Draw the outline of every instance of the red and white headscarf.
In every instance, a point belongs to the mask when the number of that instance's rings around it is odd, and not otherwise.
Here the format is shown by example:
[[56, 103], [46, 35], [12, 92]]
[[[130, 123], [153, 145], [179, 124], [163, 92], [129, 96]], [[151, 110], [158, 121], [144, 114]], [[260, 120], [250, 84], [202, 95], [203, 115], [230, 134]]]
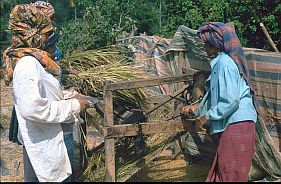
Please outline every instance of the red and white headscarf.
[[42, 1], [37, 1], [35, 2], [30, 4], [35, 7], [36, 7], [36, 8], [41, 10], [42, 12], [50, 18], [52, 18], [55, 12], [54, 8], [53, 7], [50, 3]]

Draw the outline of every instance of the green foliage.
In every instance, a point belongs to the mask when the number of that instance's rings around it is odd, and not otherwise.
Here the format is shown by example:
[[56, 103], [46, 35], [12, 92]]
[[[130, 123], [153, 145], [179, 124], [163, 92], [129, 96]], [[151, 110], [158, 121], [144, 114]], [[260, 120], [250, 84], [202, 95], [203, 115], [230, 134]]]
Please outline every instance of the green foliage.
[[80, 19], [80, 18], [67, 24], [61, 28], [61, 32], [62, 36], [59, 44], [62, 48], [63, 54], [67, 55], [76, 50], [77, 51], [86, 50], [103, 47], [111, 43], [113, 38], [111, 32], [111, 27], [107, 20], [97, 12], [93, 15], [89, 15]]
[[75, 8], [70, 7], [69, 2], [65, 0], [60, 1], [56, 0], [49, 0], [49, 1], [53, 6], [55, 10], [54, 20], [59, 28], [62, 24], [63, 24], [70, 20], [75, 18], [74, 11], [75, 13]]
[[281, 31], [280, 26], [281, 28], [281, 0], [242, 0], [238, 1], [233, 0], [229, 2], [229, 9], [227, 17], [227, 20], [235, 22], [236, 31], [237, 31], [240, 38], [243, 46], [259, 48], [268, 49], [272, 50], [272, 48], [268, 46], [268, 42], [261, 29], [259, 24], [263, 23], [267, 29], [270, 35], [275, 42], [281, 51], [281, 36], [280, 38]]
[[193, 29], [197, 29], [202, 25], [210, 21], [214, 22], [218, 21], [226, 23], [229, 22], [234, 22], [237, 34], [243, 46], [267, 49], [272, 49], [268, 46], [268, 42], [261, 29], [259, 24], [262, 22], [266, 27], [269, 33], [279, 49], [281, 51], [281, 36], [280, 38], [281, 30], [280, 31], [281, 23], [281, 0], [223, 0], [219, 1], [207, 0], [181, 0], [175, 1], [163, 0], [163, 5], [165, 6], [163, 14], [167, 15], [164, 20], [165, 24], [163, 27], [162, 32], [166, 37], [171, 37], [177, 29], [179, 25], [184, 25]]
[[212, 21], [217, 21], [224, 22], [224, 15], [228, 7], [225, 0], [220, 1], [204, 0], [199, 1], [191, 0], [181, 0], [170, 2], [169, 0], [165, 0], [164, 5], [166, 6], [164, 14], [168, 14], [165, 20], [166, 23], [164, 27], [164, 35], [169, 36], [169, 37], [173, 35], [175, 31], [180, 25], [184, 25], [193, 29], [197, 29], [203, 24]]
[[80, 10], [79, 13], [80, 18], [76, 20], [72, 20], [65, 24], [61, 28], [62, 37], [60, 44], [65, 55], [69, 54], [75, 50], [83, 50], [94, 49], [102, 47], [113, 44], [118, 35], [121, 35], [123, 31], [130, 32], [134, 23], [142, 33], [145, 31], [153, 35], [153, 11], [150, 11], [150, 6], [144, 3], [146, 1], [142, 1], [133, 0], [135, 1], [126, 0], [128, 1], [108, 0], [98, 0], [94, 2], [90, 0], [83, 0], [76, 3]]
[[20, 3], [29, 3], [34, 1], [28, 0], [1, 0], [0, 3], [0, 15], [1, 13], [0, 20], [0, 53], [2, 56], [2, 52], [10, 45], [11, 36], [11, 32], [8, 27], [9, 17], [10, 12], [12, 8], [16, 5]]

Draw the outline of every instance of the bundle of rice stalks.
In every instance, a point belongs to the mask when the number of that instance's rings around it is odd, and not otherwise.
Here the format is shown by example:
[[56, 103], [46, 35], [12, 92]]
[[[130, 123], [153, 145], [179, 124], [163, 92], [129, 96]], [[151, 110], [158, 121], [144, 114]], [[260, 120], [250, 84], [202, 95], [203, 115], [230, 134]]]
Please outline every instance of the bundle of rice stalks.
[[[85, 95], [95, 96], [102, 99], [103, 88], [104, 82], [107, 80], [114, 82], [134, 80], [147, 78], [148, 74], [130, 64], [130, 61], [124, 57], [120, 55], [118, 51], [114, 50], [103, 50], [90, 50], [74, 54], [70, 56], [65, 58], [62, 62], [62, 67], [73, 69], [80, 73], [77, 75], [68, 75], [63, 77], [64, 82], [66, 87], [76, 87]], [[147, 99], [147, 95], [144, 89], [132, 89], [130, 90], [117, 90], [113, 92], [113, 98], [114, 106], [124, 106], [128, 109], [133, 108], [144, 108], [148, 104]]]
[[93, 50], [89, 50], [81, 52], [78, 52], [74, 53], [63, 60], [63, 66], [67, 68], [73, 69], [80, 68], [86, 70], [90, 68], [102, 65], [106, 65], [111, 64], [122, 61], [126, 62], [126, 59], [123, 59], [121, 55], [119, 55], [119, 51], [115, 49], [110, 48], [107, 50], [108, 49]]

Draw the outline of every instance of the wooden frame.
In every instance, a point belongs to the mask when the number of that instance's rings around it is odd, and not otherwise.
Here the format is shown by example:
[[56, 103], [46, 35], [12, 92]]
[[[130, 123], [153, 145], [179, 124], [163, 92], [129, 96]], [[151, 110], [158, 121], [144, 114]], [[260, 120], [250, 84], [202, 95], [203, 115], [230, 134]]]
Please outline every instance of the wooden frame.
[[113, 114], [113, 106], [112, 91], [116, 90], [125, 89], [141, 88], [155, 86], [167, 83], [175, 83], [188, 81], [192, 81], [193, 77], [193, 74], [183, 74], [181, 75], [165, 77], [157, 77], [150, 79], [137, 80], [133, 81], [128, 81], [113, 83], [109, 81], [105, 82], [103, 95], [104, 109], [104, 126], [101, 126], [95, 123], [93, 123], [99, 132], [104, 135], [105, 141], [105, 166], [106, 170], [105, 177], [105, 181], [110, 182], [116, 182], [115, 165], [115, 145], [114, 138], [121, 137], [138, 135], [137, 131], [141, 128], [143, 134], [147, 134], [164, 133], [185, 131], [189, 130], [187, 124], [195, 120], [190, 120], [189, 122], [169, 121], [161, 121], [146, 123], [132, 124], [118, 125], [114, 125]]

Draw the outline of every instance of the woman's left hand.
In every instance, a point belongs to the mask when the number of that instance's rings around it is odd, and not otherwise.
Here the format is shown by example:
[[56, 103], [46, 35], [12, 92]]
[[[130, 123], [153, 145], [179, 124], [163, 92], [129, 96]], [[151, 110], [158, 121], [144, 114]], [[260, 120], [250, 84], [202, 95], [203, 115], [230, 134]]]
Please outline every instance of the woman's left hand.
[[205, 116], [201, 116], [201, 117], [195, 119], [195, 128], [197, 132], [204, 131], [207, 129], [203, 128], [203, 125], [206, 124], [207, 120], [206, 120]]

